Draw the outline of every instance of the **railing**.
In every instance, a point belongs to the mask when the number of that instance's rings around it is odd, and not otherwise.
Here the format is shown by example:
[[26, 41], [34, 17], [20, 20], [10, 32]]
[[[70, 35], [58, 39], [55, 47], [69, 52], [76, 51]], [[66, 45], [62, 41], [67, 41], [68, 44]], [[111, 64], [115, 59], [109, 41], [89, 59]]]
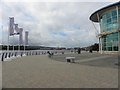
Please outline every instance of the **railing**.
[[70, 53], [70, 50], [27, 50], [29, 51], [1, 51], [0, 54], [1, 57], [0, 60], [3, 61], [6, 59], [12, 58], [15, 57], [13, 58], [18, 57], [26, 56], [37, 55], [43, 55], [47, 54], [48, 51], [51, 53], [55, 54], [59, 54]]

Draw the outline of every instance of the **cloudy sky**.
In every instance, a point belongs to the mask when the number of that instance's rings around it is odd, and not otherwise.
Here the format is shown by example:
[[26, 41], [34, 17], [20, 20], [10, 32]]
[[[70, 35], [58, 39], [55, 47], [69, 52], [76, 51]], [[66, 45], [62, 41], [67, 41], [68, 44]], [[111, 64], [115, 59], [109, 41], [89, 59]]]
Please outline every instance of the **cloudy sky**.
[[[29, 31], [29, 44], [32, 45], [36, 45], [53, 46], [62, 47], [60, 46], [69, 47], [81, 47], [90, 45], [95, 43], [98, 42], [98, 38], [96, 36], [96, 31], [93, 26], [90, 20], [89, 21], [89, 16], [95, 11], [107, 5], [111, 4], [111, 2], [2, 2], [0, 12], [0, 16], [2, 17], [0, 20], [1, 21], [0, 24], [1, 28], [0, 32], [1, 38], [0, 36], [1, 43], [6, 44], [7, 44], [8, 27], [9, 17], [14, 17], [15, 21], [16, 24], [17, 22], [20, 28], [21, 26], [24, 30], [25, 31]], [[14, 41], [14, 44], [18, 42], [18, 36], [13, 37], [10, 37], [10, 42]], [[99, 29], [98, 25], [97, 28]]]

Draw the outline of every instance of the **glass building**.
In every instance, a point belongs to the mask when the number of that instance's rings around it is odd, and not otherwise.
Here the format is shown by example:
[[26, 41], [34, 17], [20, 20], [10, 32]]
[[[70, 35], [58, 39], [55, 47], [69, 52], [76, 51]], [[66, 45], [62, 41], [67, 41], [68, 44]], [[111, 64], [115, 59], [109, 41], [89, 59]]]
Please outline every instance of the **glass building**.
[[104, 51], [116, 51], [120, 50], [120, 2], [116, 2], [118, 3], [115, 3], [100, 9], [92, 14], [90, 17], [91, 22], [92, 21], [100, 24], [100, 28], [99, 41], [99, 51], [103, 52]]

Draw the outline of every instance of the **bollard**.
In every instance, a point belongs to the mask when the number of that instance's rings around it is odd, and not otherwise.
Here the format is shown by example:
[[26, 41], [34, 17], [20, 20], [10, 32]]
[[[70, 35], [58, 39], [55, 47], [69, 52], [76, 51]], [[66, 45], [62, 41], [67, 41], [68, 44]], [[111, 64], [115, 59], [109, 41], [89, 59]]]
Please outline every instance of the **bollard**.
[[10, 58], [11, 57], [13, 53], [11, 52]]
[[11, 56], [13, 56], [13, 52], [12, 51]]
[[18, 52], [16, 52], [16, 57], [18, 54]]
[[10, 53], [9, 51], [8, 57], [10, 58]]
[[7, 53], [5, 53], [5, 58], [7, 58]]
[[15, 52], [15, 56], [17, 56], [17, 52]]
[[2, 53], [2, 57], [1, 61], [4, 61], [4, 53]]
[[30, 51], [30, 55], [32, 55], [32, 51]]
[[31, 51], [30, 52], [29, 51], [30, 57], [32, 52]]
[[23, 53], [24, 52], [21, 52], [21, 58]]
[[28, 57], [28, 53], [27, 51], [27, 55]]
[[13, 52], [13, 56], [15, 56], [15, 52]]

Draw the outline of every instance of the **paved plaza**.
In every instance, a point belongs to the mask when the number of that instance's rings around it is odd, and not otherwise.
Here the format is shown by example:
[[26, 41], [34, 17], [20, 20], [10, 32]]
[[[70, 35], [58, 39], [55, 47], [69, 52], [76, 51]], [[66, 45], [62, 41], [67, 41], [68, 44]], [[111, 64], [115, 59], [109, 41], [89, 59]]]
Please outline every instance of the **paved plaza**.
[[[49, 59], [47, 55], [29, 56], [24, 57], [15, 59], [11, 61], [6, 61], [2, 62], [2, 87], [5, 88], [117, 88], [118, 86], [118, 66], [114, 63], [118, 62], [118, 56], [113, 54], [112, 55], [108, 55], [104, 54], [102, 55], [98, 53], [91, 53], [85, 52], [79, 55], [74, 53], [68, 54], [55, 55]], [[66, 62], [65, 57], [67, 56], [73, 56], [76, 58], [76, 62], [74, 63], [70, 63]]]

